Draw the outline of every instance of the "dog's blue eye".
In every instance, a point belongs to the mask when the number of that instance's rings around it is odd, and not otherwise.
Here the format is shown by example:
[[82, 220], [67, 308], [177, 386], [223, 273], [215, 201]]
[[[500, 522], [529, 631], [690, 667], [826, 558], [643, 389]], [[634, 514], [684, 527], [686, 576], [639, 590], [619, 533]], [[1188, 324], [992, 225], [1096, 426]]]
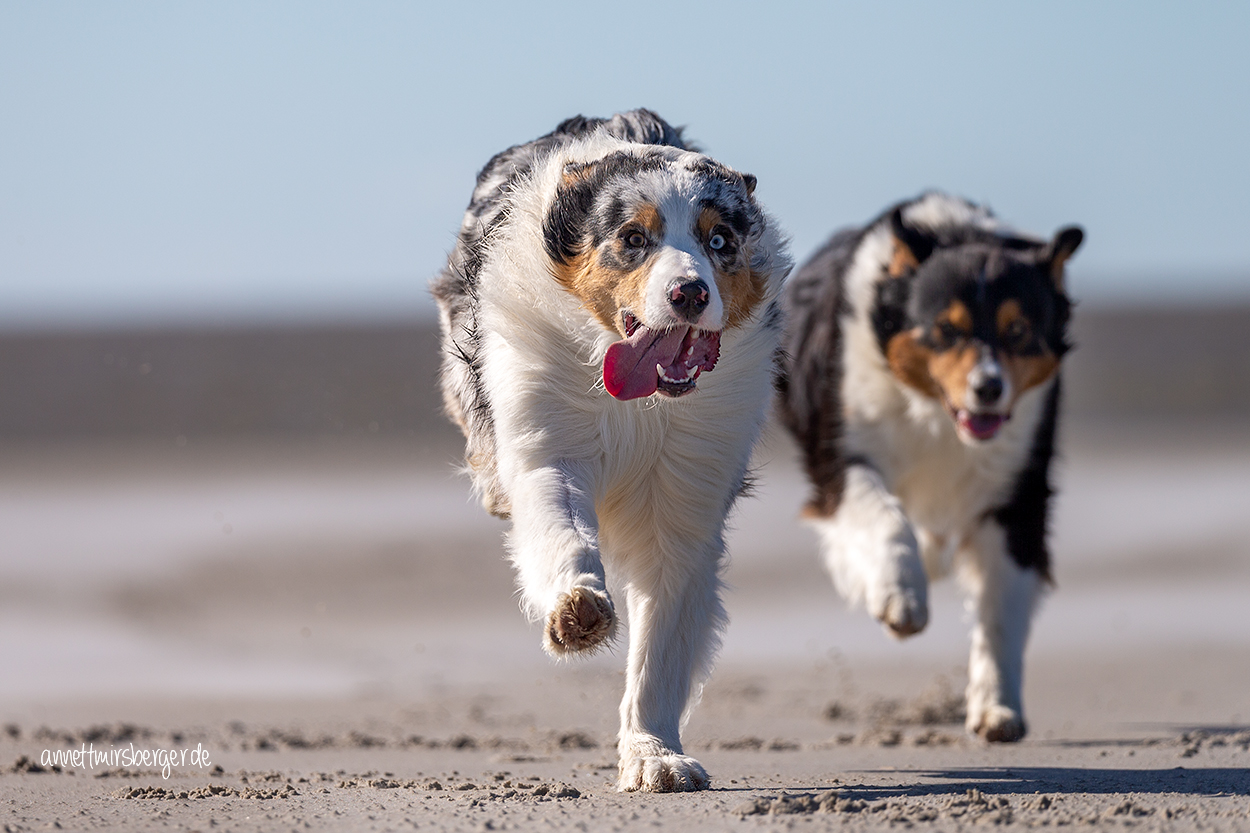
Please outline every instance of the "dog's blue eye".
[[713, 250], [720, 250], [725, 246], [726, 240], [724, 236], [718, 233], [719, 234], [714, 234], [709, 238], [708, 243], [709, 248]]

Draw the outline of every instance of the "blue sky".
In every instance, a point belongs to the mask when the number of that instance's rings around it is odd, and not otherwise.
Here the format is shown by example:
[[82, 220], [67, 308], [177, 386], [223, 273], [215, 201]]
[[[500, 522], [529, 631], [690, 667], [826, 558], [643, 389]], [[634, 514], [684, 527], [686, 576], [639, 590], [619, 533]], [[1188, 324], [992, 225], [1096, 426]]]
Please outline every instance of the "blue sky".
[[937, 186], [987, 203], [1012, 224], [1042, 234], [1072, 221], [1085, 225], [1088, 241], [1072, 265], [1071, 291], [1091, 303], [1250, 299], [1250, 3], [1041, 3], [627, 3], [61, 3], [0, 1], [0, 326], [298, 318], [397, 318], [429, 312], [425, 286], [450, 247], [477, 169], [497, 150], [544, 133], [569, 114], [603, 115], [638, 106], [653, 107], [723, 161], [760, 177], [758, 194], [791, 235], [799, 259], [840, 225], [864, 221], [894, 200]]

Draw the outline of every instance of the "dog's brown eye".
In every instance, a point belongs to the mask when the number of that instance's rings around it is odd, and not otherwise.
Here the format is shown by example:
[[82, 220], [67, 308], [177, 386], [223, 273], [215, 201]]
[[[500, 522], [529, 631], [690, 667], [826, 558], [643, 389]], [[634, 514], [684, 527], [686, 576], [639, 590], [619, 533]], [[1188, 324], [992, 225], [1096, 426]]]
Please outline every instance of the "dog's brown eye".
[[647, 239], [645, 235], [638, 231], [633, 231], [624, 236], [624, 242], [628, 247], [636, 249], [645, 247], [647, 243]]
[[1029, 329], [1026, 323], [1018, 319], [1010, 322], [1007, 326], [1003, 334], [1003, 339], [1006, 344], [1013, 346], [1019, 346], [1027, 342], [1029, 335]]

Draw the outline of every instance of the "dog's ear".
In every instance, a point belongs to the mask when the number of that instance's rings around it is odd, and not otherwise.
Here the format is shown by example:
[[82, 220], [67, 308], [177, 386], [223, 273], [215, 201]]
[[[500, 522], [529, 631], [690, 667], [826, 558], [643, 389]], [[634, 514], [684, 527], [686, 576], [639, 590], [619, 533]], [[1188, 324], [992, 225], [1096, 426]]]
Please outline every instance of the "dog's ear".
[[1057, 289], [1061, 292], [1065, 292], [1064, 269], [1066, 262], [1082, 243], [1084, 236], [1083, 230], [1077, 226], [1069, 226], [1060, 229], [1042, 251], [1040, 259], [1048, 270]]
[[586, 163], [569, 163], [564, 166], [561, 182], [543, 223], [544, 247], [555, 264], [568, 265], [581, 251], [586, 229], [587, 219], [593, 205], [595, 190], [593, 176], [598, 167], [598, 160]]
[[891, 277], [900, 277], [913, 271], [931, 255], [936, 242], [924, 233], [906, 224], [903, 217], [902, 206], [892, 212], [890, 221], [894, 244], [894, 252], [887, 271]]
[[748, 195], [753, 195], [757, 184], [757, 177], [748, 173], [741, 174], [744, 181]]

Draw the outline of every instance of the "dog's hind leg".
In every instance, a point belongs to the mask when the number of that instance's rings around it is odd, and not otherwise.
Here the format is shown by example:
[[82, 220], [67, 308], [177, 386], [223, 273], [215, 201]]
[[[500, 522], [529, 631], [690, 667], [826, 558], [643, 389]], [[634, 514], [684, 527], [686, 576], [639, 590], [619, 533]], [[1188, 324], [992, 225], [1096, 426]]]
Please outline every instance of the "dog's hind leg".
[[544, 619], [544, 648], [555, 657], [595, 650], [610, 642], [618, 622], [606, 586], [604, 570], [600, 555], [590, 467], [563, 460], [528, 471], [515, 479], [510, 490], [513, 507], [513, 527], [509, 540], [513, 563], [516, 568], [524, 605], [533, 619]]
[[1009, 556], [1004, 529], [992, 518], [984, 521], [959, 554], [960, 577], [970, 594], [969, 605], [975, 617], [969, 666], [969, 682], [967, 690], [967, 730], [989, 741], [1008, 742], [1020, 740], [1026, 733], [1022, 704], [1023, 658], [1031, 617], [1045, 581], [1035, 567], [1021, 567]]
[[706, 789], [711, 781], [700, 762], [683, 754], [679, 735], [684, 711], [690, 702], [692, 691], [709, 670], [726, 617], [720, 600], [719, 547], [714, 552], [703, 555], [689, 554], [654, 560], [633, 572], [626, 590], [630, 623], [630, 644], [618, 747], [619, 759], [619, 788], [624, 791], [674, 792]]
[[884, 624], [892, 635], [901, 638], [921, 631], [928, 622], [927, 592], [928, 584], [916, 537], [898, 499], [890, 493], [878, 472], [868, 466], [858, 464], [847, 467], [840, 504], [830, 516], [820, 516], [808, 513], [806, 520], [820, 532], [824, 560], [838, 590], [850, 603], [863, 603], [872, 615]]

